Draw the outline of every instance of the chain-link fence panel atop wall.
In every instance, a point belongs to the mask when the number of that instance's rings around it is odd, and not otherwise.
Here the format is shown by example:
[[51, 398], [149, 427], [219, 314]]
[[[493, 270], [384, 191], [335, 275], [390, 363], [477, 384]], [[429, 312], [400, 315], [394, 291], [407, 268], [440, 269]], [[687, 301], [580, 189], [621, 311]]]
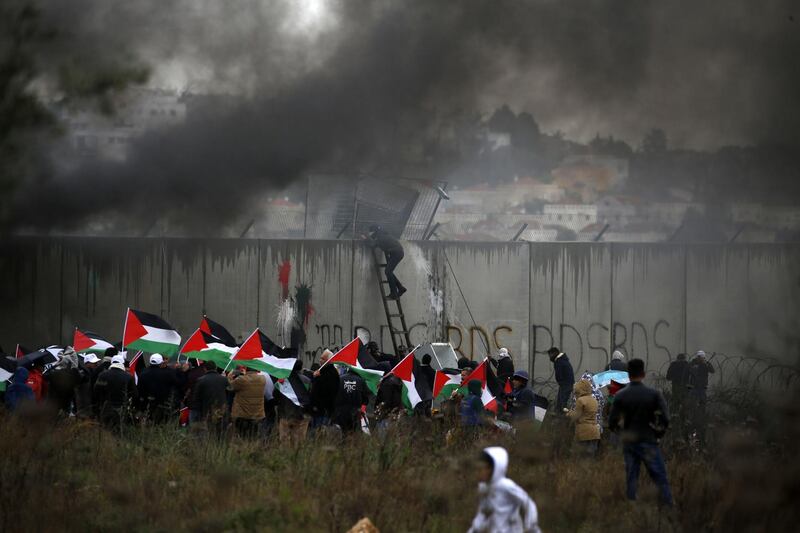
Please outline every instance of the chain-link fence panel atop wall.
[[316, 239], [359, 238], [368, 232], [370, 226], [380, 225], [390, 233], [408, 240], [422, 240], [439, 204], [444, 184], [405, 178], [350, 177], [341, 175], [311, 175], [308, 179], [308, 199], [306, 208], [305, 237]]

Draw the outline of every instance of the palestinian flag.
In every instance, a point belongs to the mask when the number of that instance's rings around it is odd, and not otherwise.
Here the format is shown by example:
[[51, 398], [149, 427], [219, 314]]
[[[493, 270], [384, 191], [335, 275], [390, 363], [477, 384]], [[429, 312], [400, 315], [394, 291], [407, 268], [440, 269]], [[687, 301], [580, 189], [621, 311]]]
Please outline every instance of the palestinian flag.
[[[464, 394], [467, 395], [466, 384], [473, 380], [480, 380], [482, 387], [482, 400], [485, 409], [492, 411], [496, 413], [498, 408], [496, 397], [498, 391], [494, 388], [497, 386], [497, 380], [490, 368], [488, 366], [488, 357], [478, 365], [462, 382], [464, 386]], [[491, 385], [494, 381], [494, 386]]]
[[235, 346], [228, 346], [216, 337], [203, 331], [202, 329], [197, 329], [189, 338], [181, 349], [180, 354], [187, 357], [195, 358], [201, 361], [213, 361], [221, 368], [228, 366], [232, 357], [239, 348]]
[[142, 359], [143, 351], [138, 351], [130, 361], [128, 364], [128, 371], [130, 375], [134, 378], [134, 382], [138, 385], [138, 374]]
[[310, 404], [310, 395], [308, 390], [299, 375], [295, 374], [290, 374], [288, 378], [278, 380], [275, 384], [275, 392], [279, 393], [288, 399], [293, 403], [299, 407], [304, 407]]
[[54, 360], [50, 363], [54, 363], [60, 360], [61, 355], [64, 351], [66, 347], [58, 345], [51, 345], [43, 349], [50, 353]]
[[383, 375], [382, 371], [376, 369], [377, 363], [362, 344], [360, 338], [356, 337], [330, 358], [326, 364], [337, 364], [346, 366], [350, 368], [364, 379], [369, 389], [376, 395], [379, 383]]
[[34, 352], [31, 350], [19, 344], [17, 344], [15, 350], [15, 357], [18, 359], [24, 357], [26, 354]]
[[210, 319], [205, 314], [198, 328], [205, 333], [214, 337], [227, 346], [239, 346], [235, 339], [226, 328]]
[[451, 370], [444, 370], [440, 371], [436, 370], [432, 395], [435, 400], [441, 396], [446, 399], [449, 398], [453, 391], [461, 387], [461, 375], [459, 371]]
[[179, 414], [179, 427], [185, 427], [189, 425], [190, 419], [190, 411], [189, 407], [181, 407]]
[[177, 331], [159, 316], [128, 308], [123, 335], [123, 348], [139, 350], [149, 353], [159, 353], [168, 358], [177, 355], [181, 342], [181, 338]]
[[508, 400], [511, 396], [513, 392], [513, 388], [510, 381], [510, 378], [507, 378], [503, 390], [504, 399], [503, 406], [504, 410], [508, 410]]
[[12, 359], [5, 356], [0, 356], [0, 383], [3, 383], [11, 378], [17, 367], [16, 361]]
[[97, 334], [87, 331], [82, 331], [76, 326], [73, 337], [73, 349], [78, 353], [94, 353], [100, 355], [104, 355], [107, 349], [113, 348], [113, 345]]
[[297, 361], [297, 358], [280, 357], [285, 354], [284, 349], [278, 346], [257, 328], [248, 338], [236, 352], [227, 364], [231, 363], [265, 372], [277, 379], [288, 378]]
[[416, 359], [413, 351], [406, 356], [389, 372], [400, 379], [403, 383], [402, 400], [407, 409], [411, 411], [421, 402], [431, 400], [433, 398], [431, 389], [425, 377], [422, 373], [419, 362]]
[[535, 394], [534, 397], [534, 417], [537, 422], [541, 423], [544, 419], [549, 406], [549, 401], [545, 397]]

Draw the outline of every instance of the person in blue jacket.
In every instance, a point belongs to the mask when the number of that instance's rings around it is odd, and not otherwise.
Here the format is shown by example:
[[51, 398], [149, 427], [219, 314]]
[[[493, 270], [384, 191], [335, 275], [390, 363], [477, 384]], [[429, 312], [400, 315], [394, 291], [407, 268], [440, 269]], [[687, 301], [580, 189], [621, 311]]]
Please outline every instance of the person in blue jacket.
[[11, 383], [7, 388], [5, 395], [5, 402], [6, 408], [9, 412], [13, 412], [19, 409], [21, 405], [29, 401], [34, 403], [35, 399], [33, 389], [27, 383], [29, 372], [26, 368], [22, 367], [16, 369], [11, 379]]

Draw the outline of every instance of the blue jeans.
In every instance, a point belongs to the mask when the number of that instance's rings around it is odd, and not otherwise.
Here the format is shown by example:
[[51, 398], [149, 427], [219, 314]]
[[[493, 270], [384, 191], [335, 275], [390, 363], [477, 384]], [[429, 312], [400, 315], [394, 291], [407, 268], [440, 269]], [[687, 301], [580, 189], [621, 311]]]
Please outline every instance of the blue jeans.
[[640, 465], [643, 461], [648, 474], [659, 489], [661, 502], [665, 505], [672, 506], [672, 500], [671, 490], [667, 477], [665, 464], [658, 444], [646, 442], [625, 443], [623, 449], [626, 474], [627, 489], [626, 493], [629, 500], [635, 500], [640, 470]]

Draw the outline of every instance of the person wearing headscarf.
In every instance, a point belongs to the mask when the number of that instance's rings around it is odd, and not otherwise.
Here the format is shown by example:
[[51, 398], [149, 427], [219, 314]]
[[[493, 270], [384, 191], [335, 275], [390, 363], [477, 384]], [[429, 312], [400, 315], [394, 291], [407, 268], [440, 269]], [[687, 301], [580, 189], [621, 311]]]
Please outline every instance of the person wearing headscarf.
[[576, 399], [574, 408], [566, 413], [575, 426], [575, 439], [582, 455], [593, 456], [597, 454], [599, 442], [601, 434], [598, 419], [600, 411], [598, 402], [592, 394], [592, 385], [590, 380], [580, 379], [574, 386]]
[[[593, 374], [590, 372], [585, 372], [581, 377], [581, 381], [587, 381], [591, 387], [591, 394], [598, 403], [598, 408], [596, 418], [597, 423], [601, 433], [602, 433], [602, 414], [605, 406], [606, 400], [603, 394], [593, 381]], [[573, 404], [577, 399], [577, 392], [573, 397]]]
[[479, 482], [478, 489], [479, 499], [478, 510], [467, 533], [492, 533], [496, 532], [513, 533], [541, 533], [538, 523], [538, 511], [537, 506], [524, 489], [506, 476], [509, 460], [508, 453], [503, 447], [488, 447], [483, 450], [478, 458], [476, 471]]
[[611, 361], [609, 363], [605, 368], [606, 371], [610, 370], [615, 371], [627, 371], [627, 365], [624, 354], [620, 350], [615, 350], [612, 355]]
[[513, 361], [507, 348], [504, 347], [499, 349], [497, 364], [497, 377], [503, 384], [514, 375], [515, 369]]

